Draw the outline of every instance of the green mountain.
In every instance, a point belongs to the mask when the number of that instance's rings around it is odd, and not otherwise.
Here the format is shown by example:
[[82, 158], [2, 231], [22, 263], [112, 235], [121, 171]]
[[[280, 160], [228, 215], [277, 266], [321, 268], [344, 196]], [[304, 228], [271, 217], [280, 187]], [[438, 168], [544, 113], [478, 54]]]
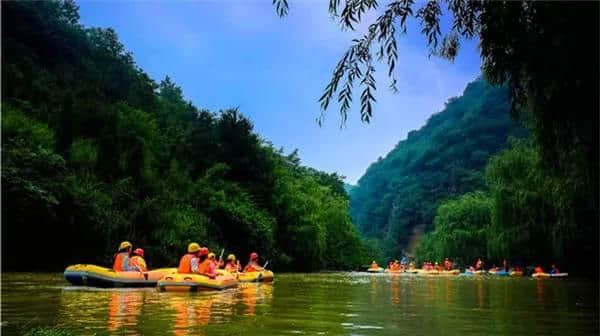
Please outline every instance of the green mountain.
[[348, 183], [344, 183], [344, 189], [346, 192], [346, 193], [350, 194], [352, 190], [357, 186], [349, 184]]
[[511, 136], [522, 136], [526, 132], [512, 120], [509, 113], [510, 105], [507, 87], [494, 87], [480, 78], [467, 85], [462, 96], [449, 99], [442, 111], [431, 116], [421, 129], [409, 132], [407, 138], [399, 142], [391, 152], [371, 165], [359, 180], [357, 185], [350, 193], [351, 198], [350, 207], [351, 215], [358, 228], [366, 235], [383, 240], [385, 253], [390, 257], [399, 255], [405, 250], [411, 252], [422, 233], [432, 229], [435, 212], [441, 201], [475, 190], [486, 190], [482, 169], [490, 157], [507, 146], [507, 139]]

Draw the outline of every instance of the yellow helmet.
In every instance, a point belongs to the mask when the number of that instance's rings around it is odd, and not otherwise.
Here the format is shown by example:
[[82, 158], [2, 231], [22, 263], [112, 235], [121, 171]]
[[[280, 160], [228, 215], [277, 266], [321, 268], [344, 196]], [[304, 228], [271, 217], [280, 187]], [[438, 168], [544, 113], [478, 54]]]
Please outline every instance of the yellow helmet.
[[212, 252], [208, 254], [208, 257], [209, 259], [214, 258], [216, 257], [214, 253], [213, 254]]
[[128, 241], [125, 241], [121, 242], [119, 246], [119, 250], [120, 250], [132, 247], [132, 244]]
[[236, 258], [234, 254], [229, 254], [231, 255], [228, 255], [227, 260], [230, 261], [228, 260], [235, 261], [236, 259]]
[[199, 244], [194, 242], [195, 243], [190, 243], [188, 246], [188, 253], [194, 253], [199, 251], [200, 250], [200, 246]]

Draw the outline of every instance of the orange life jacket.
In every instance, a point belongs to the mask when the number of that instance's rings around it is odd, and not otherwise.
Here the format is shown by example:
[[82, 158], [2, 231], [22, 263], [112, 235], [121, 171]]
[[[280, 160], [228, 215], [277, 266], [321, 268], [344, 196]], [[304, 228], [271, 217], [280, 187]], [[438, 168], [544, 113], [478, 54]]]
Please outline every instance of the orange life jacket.
[[214, 266], [214, 264], [211, 260], [207, 259], [206, 259], [201, 263], [199, 264], [198, 269], [198, 273], [209, 276], [210, 277], [214, 277], [216, 274]]
[[181, 258], [178, 269], [177, 273], [193, 273], [192, 271], [192, 267], [191, 263], [192, 259], [196, 258], [196, 254], [186, 254]]
[[225, 265], [225, 270], [227, 270], [229, 272], [238, 272], [238, 267], [237, 263], [229, 262]]
[[534, 273], [542, 273], [544, 272], [542, 268], [540, 267], [536, 267], [534, 271], [536, 272]]
[[252, 261], [245, 266], [243, 271], [246, 272], [252, 272], [260, 270], [255, 266], [257, 266], [256, 262], [252, 262]]
[[137, 255], [130, 258], [130, 266], [136, 266], [140, 271], [145, 272], [147, 271], [147, 268], [145, 260], [140, 256], [137, 256]]
[[129, 257], [129, 253], [127, 252], [120, 252], [115, 255], [113, 266], [113, 270], [116, 271], [126, 271], [126, 270], [123, 266], [124, 260]]

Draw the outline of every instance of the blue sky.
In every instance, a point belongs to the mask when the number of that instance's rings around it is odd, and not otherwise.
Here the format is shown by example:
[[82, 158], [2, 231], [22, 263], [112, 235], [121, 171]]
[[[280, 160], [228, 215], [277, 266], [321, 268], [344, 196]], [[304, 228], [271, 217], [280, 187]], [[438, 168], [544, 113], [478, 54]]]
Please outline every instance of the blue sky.
[[[367, 24], [360, 25], [355, 32], [340, 30], [327, 11], [327, 0], [290, 0], [290, 14], [284, 18], [277, 17], [270, 0], [229, 0], [181, 1], [79, 1], [81, 22], [87, 26], [114, 27], [126, 49], [132, 52], [138, 65], [157, 81], [168, 75], [182, 88], [186, 97], [198, 107], [215, 110], [237, 107], [253, 121], [256, 130], [262, 137], [288, 152], [298, 147], [303, 164], [329, 172], [337, 172], [347, 177], [346, 182], [355, 183], [373, 161], [386, 154], [411, 130], [421, 127], [430, 115], [441, 110], [448, 98], [460, 95], [466, 84], [479, 76], [480, 64], [476, 41], [464, 41], [459, 57], [452, 63], [434, 57], [428, 58], [424, 40], [417, 26], [410, 24], [407, 35], [399, 37], [399, 60], [396, 70], [400, 92], [394, 95], [387, 88], [386, 70], [381, 67], [377, 74], [378, 88], [374, 117], [370, 124], [360, 123], [359, 106], [354, 106], [345, 128], [340, 129], [340, 119], [335, 105], [329, 107], [324, 125], [320, 128], [315, 121], [320, 111], [318, 100], [333, 68], [352, 40], [363, 33]], [[377, 13], [370, 13], [365, 21], [373, 19]]]

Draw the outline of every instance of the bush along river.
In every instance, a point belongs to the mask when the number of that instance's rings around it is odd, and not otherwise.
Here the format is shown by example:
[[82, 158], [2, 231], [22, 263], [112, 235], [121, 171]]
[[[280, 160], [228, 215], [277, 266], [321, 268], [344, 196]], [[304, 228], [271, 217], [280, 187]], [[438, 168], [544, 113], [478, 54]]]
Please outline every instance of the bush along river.
[[20, 335], [43, 327], [50, 336], [54, 330], [76, 335], [258, 335], [525, 335], [597, 335], [599, 331], [598, 283], [590, 280], [477, 277], [446, 277], [351, 273], [278, 274], [274, 283], [245, 283], [236, 288], [217, 292], [180, 293], [160, 292], [154, 288], [132, 289], [101, 289], [68, 285], [62, 274], [36, 273], [2, 273], [2, 335]]

